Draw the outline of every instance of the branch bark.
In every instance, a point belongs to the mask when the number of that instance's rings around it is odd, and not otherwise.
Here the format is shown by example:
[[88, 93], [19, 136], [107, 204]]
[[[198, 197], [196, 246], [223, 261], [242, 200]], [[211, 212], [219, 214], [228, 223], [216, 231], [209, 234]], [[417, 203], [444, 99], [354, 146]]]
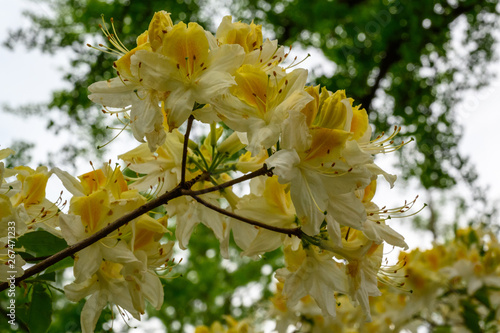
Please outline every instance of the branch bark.
[[[15, 279], [16, 286], [22, 281], [42, 271], [67, 257], [71, 256], [83, 249], [98, 241], [129, 222], [155, 208], [167, 203], [173, 199], [185, 195], [189, 195], [198, 200], [205, 201], [195, 196], [197, 195], [207, 193], [223, 189], [252, 178], [266, 174], [272, 174], [265, 164], [262, 168], [243, 176], [223, 184], [197, 191], [190, 190], [193, 185], [199, 181], [203, 181], [207, 179], [209, 174], [205, 172], [190, 180], [180, 184], [170, 191], [150, 201], [133, 211], [121, 217], [89, 237], [49, 257], [26, 270], [22, 276]], [[9, 286], [9, 283], [5, 282], [0, 284], [0, 291], [6, 290]], [[281, 232], [285, 230], [285, 234], [300, 234], [292, 228], [290, 232], [284, 229], [276, 232]], [[219, 212], [223, 209], [212, 205], [211, 208]], [[253, 224], [263, 227], [271, 227], [264, 224]], [[248, 220], [252, 222], [256, 221]]]
[[186, 132], [184, 136], [183, 151], [182, 159], [181, 172], [181, 183], [180, 181], [181, 186], [184, 186], [185, 182], [186, 173], [187, 153], [189, 139], [190, 133], [194, 119], [194, 115], [190, 115], [188, 119]]
[[187, 195], [194, 196], [212, 192], [224, 189], [233, 185], [259, 176], [264, 175], [272, 176], [272, 171], [268, 169], [265, 163], [263, 167], [255, 171], [240, 177], [219, 185], [204, 189], [194, 191], [190, 190], [188, 191], [184, 191], [184, 194]]
[[252, 225], [272, 231], [290, 236], [294, 235], [302, 239], [302, 232], [300, 227], [294, 228], [284, 228], [268, 225], [264, 223], [240, 216], [236, 214], [216, 206], [202, 199], [195, 195], [191, 195], [196, 201], [205, 206], [213, 210], [222, 214], [233, 218]]

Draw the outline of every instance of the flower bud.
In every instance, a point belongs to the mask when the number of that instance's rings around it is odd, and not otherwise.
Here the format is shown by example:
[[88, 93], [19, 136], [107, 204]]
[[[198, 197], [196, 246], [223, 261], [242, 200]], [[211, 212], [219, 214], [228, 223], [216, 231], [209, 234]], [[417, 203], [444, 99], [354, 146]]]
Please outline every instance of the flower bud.
[[222, 153], [226, 153], [229, 157], [233, 155], [237, 152], [245, 147], [245, 146], [239, 139], [236, 132], [233, 132], [230, 136], [223, 141], [218, 148], [218, 151]]

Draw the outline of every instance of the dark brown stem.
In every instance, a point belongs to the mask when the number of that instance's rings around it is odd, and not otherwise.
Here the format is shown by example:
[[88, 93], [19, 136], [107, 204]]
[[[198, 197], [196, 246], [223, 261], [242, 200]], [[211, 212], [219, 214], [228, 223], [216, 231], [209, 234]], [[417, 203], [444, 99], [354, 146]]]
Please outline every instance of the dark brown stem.
[[246, 223], [259, 227], [272, 231], [290, 236], [294, 235], [300, 238], [302, 237], [302, 232], [300, 227], [292, 228], [284, 228], [271, 226], [264, 223], [260, 222], [247, 218], [238, 215], [216, 206], [202, 199], [195, 195], [191, 195], [196, 201], [205, 206], [224, 215], [228, 216]]
[[[22, 281], [42, 271], [65, 258], [73, 255], [77, 252], [87, 247], [105, 237], [109, 234], [136, 218], [146, 213], [155, 208], [167, 203], [169, 201], [182, 195], [182, 189], [179, 184], [177, 187], [157, 198], [150, 201], [133, 211], [124, 215], [102, 229], [98, 231], [89, 237], [60, 251], [26, 270], [22, 276], [15, 279], [15, 284], [17, 285]], [[207, 173], [203, 173], [189, 181], [185, 182], [184, 187], [189, 188], [197, 182], [201, 180], [205, 180], [208, 175]], [[7, 289], [10, 285], [6, 282], [0, 284], [0, 291]]]
[[193, 196], [199, 195], [220, 190], [242, 182], [259, 176], [264, 175], [272, 176], [272, 170], [268, 169], [265, 163], [262, 168], [240, 177], [232, 180], [225, 183], [204, 189], [193, 191], [194, 190], [184, 191], [183, 194]]
[[188, 119], [186, 132], [184, 136], [183, 151], [182, 159], [181, 172], [181, 183], [180, 181], [181, 186], [184, 186], [185, 182], [186, 173], [187, 153], [189, 139], [190, 133], [194, 119], [194, 115], [190, 115]]

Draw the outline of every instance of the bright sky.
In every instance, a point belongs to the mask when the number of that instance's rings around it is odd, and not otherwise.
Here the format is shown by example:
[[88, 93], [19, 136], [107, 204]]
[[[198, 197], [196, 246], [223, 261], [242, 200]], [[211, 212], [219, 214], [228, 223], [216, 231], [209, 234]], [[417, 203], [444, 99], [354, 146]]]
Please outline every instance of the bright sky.
[[[460, 120], [466, 128], [460, 149], [471, 158], [480, 176], [479, 183], [491, 187], [489, 194], [492, 200], [500, 200], [500, 177], [498, 173], [500, 158], [494, 135], [498, 130], [497, 126], [500, 122], [500, 79], [496, 78], [489, 87], [479, 92], [470, 93], [465, 96], [465, 102], [458, 107]], [[22, 47], [17, 47], [14, 53], [0, 47], [0, 70], [3, 78], [0, 82], [0, 104], [7, 103], [13, 106], [48, 101], [52, 90], [65, 86], [61, 79], [63, 73], [57, 69], [68, 66], [65, 54], [45, 55], [37, 51], [27, 51]], [[0, 112], [0, 147], [5, 148], [15, 139], [36, 142], [36, 161], [41, 161], [48, 150], [55, 151], [68, 137], [55, 136], [50, 132], [45, 131], [46, 119], [17, 117], [17, 116]], [[0, 17], [0, 41], [6, 38], [8, 30], [26, 25], [30, 22], [21, 16], [22, 9], [35, 6], [38, 11], [49, 13], [48, 9], [38, 3], [25, 0], [9, 1], [4, 0]], [[378, 195], [381, 205], [399, 204], [401, 200], [412, 199], [419, 193], [418, 184], [414, 183], [399, 189], [397, 183], [394, 190], [382, 189]], [[428, 244], [429, 234], [417, 237], [408, 237], [408, 242], [412, 248], [422, 244], [422, 236]], [[412, 234], [409, 227], [398, 227], [393, 223], [394, 228], [407, 235]], [[500, 61], [491, 66], [490, 72], [500, 73]], [[453, 191], [466, 191], [466, 187], [460, 186]], [[88, 165], [83, 165], [80, 172], [88, 171]], [[383, 163], [391, 172], [391, 163]], [[123, 152], [120, 148], [117, 143], [117, 152]], [[313, 55], [311, 63], [317, 59]], [[304, 62], [303, 66], [308, 66], [308, 62]], [[109, 156], [115, 160], [117, 156]]]

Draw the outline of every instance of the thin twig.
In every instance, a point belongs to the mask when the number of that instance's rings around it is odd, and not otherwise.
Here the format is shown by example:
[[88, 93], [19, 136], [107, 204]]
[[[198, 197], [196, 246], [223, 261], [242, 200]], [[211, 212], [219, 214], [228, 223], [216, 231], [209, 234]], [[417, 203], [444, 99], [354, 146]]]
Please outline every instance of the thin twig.
[[189, 138], [194, 118], [194, 116], [190, 115], [188, 119], [186, 132], [184, 136], [183, 151], [182, 159], [181, 172], [181, 183], [180, 181], [181, 186], [184, 186], [185, 182], [186, 173], [187, 153]]
[[[105, 237], [109, 234], [136, 218], [146, 213], [155, 208], [167, 203], [169, 201], [182, 195], [182, 187], [179, 185], [172, 190], [148, 202], [142, 206], [122, 216], [102, 229], [85, 239], [66, 248], [31, 267], [26, 270], [22, 276], [15, 279], [15, 284], [17, 285], [22, 281], [42, 271], [69, 256], [73, 255], [77, 252], [87, 247]], [[205, 180], [208, 175], [207, 173], [203, 173], [185, 183], [184, 186], [188, 188], [192, 187], [196, 182]], [[6, 290], [9, 287], [9, 283], [5, 282], [0, 284], [0, 291]]]
[[250, 219], [238, 215], [216, 206], [206, 201], [195, 195], [191, 195], [196, 201], [205, 206], [224, 215], [228, 216], [246, 223], [259, 227], [272, 231], [279, 233], [285, 234], [289, 236], [294, 235], [300, 238], [302, 237], [302, 232], [300, 227], [292, 228], [284, 228], [267, 225], [267, 224]]
[[267, 174], [268, 176], [272, 176], [272, 171], [268, 169], [265, 163], [262, 168], [245, 175], [222, 184], [207, 188], [195, 191], [191, 190], [182, 192], [184, 193], [182, 194], [194, 196], [212, 192], [220, 190], [231, 186], [236, 184], [256, 177]]

